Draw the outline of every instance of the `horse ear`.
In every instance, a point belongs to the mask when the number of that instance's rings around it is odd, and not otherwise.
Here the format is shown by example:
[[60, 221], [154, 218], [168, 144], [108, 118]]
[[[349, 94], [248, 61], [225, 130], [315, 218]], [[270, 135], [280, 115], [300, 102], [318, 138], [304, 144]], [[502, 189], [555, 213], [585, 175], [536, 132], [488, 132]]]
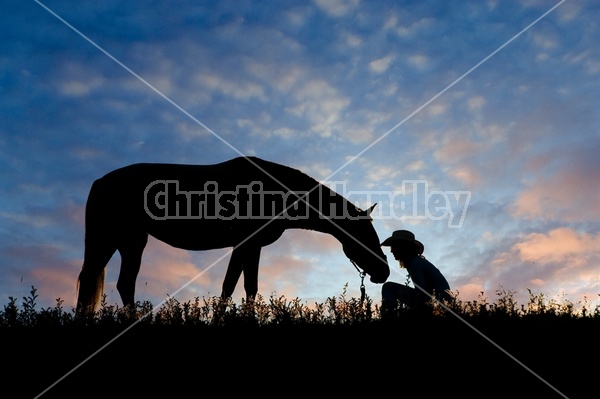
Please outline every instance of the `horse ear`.
[[377, 204], [377, 203], [373, 204], [366, 212], [367, 216], [371, 216], [370, 215], [374, 209]]

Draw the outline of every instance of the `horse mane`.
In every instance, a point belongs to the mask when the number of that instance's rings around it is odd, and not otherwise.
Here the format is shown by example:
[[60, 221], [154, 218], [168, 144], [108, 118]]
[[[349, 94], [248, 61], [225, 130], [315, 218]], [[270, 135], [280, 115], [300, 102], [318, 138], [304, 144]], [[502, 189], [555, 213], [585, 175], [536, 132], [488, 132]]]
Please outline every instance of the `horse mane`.
[[311, 187], [309, 189], [321, 184], [315, 179], [307, 174], [296, 168], [289, 166], [269, 161], [256, 157], [247, 157], [248, 160], [264, 172], [268, 173], [268, 177], [274, 178], [278, 184], [283, 181], [287, 181], [289, 177], [295, 177], [294, 183], [301, 183], [301, 186]]
[[325, 190], [330, 197], [338, 197], [344, 202], [345, 206], [350, 206], [350, 210], [358, 214], [360, 210], [357, 206], [343, 196], [317, 180], [300, 170], [289, 166], [269, 161], [256, 157], [247, 157], [250, 161], [270, 175], [267, 177], [274, 179], [277, 184], [289, 181], [292, 177], [294, 182], [293, 187], [287, 186], [291, 191], [304, 192], [311, 192], [311, 195], [315, 195], [318, 189]]

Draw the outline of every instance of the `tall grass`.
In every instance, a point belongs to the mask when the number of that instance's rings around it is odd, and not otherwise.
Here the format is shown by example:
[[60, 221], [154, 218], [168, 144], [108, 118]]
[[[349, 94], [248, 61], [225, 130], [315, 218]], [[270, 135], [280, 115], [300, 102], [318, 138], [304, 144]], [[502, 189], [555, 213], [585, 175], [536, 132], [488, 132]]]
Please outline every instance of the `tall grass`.
[[[64, 300], [57, 298], [55, 306], [37, 309], [37, 289], [32, 286], [29, 295], [23, 297], [19, 307], [17, 298], [11, 297], [0, 312], [0, 328], [23, 327], [98, 326], [122, 326], [135, 322], [163, 326], [258, 326], [333, 325], [363, 325], [382, 321], [381, 307], [367, 295], [364, 300], [348, 297], [346, 285], [339, 296], [328, 297], [324, 302], [309, 304], [298, 298], [291, 299], [273, 295], [268, 298], [258, 295], [254, 301], [243, 301], [238, 304], [231, 300], [218, 297], [197, 297], [192, 301], [181, 302], [173, 297], [169, 297], [156, 309], [149, 301], [137, 302], [134, 309], [108, 303], [104, 294], [98, 310], [85, 316], [76, 316], [74, 308], [64, 309]], [[566, 298], [561, 301], [547, 298], [544, 294], [529, 291], [529, 302], [521, 305], [514, 298], [515, 292], [501, 289], [495, 292], [496, 299], [490, 301], [483, 291], [476, 300], [464, 301], [460, 299], [459, 293], [455, 291], [452, 303], [439, 303], [431, 300], [429, 316], [433, 319], [446, 319], [450, 317], [459, 317], [467, 321], [504, 320], [530, 320], [547, 321], [570, 320], [600, 320], [600, 305], [593, 306], [587, 298], [574, 304]], [[400, 305], [391, 315], [387, 314], [387, 318], [400, 320], [414, 315], [415, 311]]]

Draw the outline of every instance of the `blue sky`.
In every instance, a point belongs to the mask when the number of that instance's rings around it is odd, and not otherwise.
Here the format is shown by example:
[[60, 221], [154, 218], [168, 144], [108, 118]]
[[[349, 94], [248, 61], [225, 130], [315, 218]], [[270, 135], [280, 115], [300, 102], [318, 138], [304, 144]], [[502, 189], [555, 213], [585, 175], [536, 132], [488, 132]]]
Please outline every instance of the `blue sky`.
[[[85, 203], [92, 181], [112, 170], [135, 162], [217, 163], [244, 153], [290, 165], [320, 180], [333, 181], [365, 209], [376, 198], [399, 198], [406, 203], [379, 201], [373, 225], [383, 241], [394, 229], [409, 229], [426, 245], [425, 256], [440, 268], [462, 299], [475, 299], [482, 290], [493, 301], [497, 289], [515, 291], [518, 300], [527, 302], [528, 288], [552, 298], [597, 303], [600, 290], [600, 191], [597, 154], [600, 150], [600, 48], [600, 8], [591, 2], [566, 1], [524, 32], [526, 28], [559, 2], [551, 1], [378, 2], [329, 0], [306, 2], [158, 2], [153, 5], [114, 1], [80, 2], [75, 6], [48, 0], [44, 4], [113, 57], [103, 53], [34, 1], [8, 1], [0, 18], [0, 268], [0, 298], [23, 297], [35, 285], [41, 306], [52, 306], [57, 297], [74, 306], [76, 277], [82, 265]], [[358, 296], [360, 279], [334, 238], [310, 231], [290, 231], [262, 252], [259, 293], [301, 299], [310, 304], [341, 293], [347, 282], [349, 295]], [[137, 287], [137, 299], [158, 303], [195, 277], [194, 281], [175, 295], [181, 301], [219, 294], [228, 259], [227, 249], [198, 252], [181, 251], [151, 239], [145, 252]], [[460, 226], [435, 211], [429, 195], [413, 196], [413, 181], [425, 182], [426, 194], [470, 193]], [[115, 288], [120, 259], [116, 253], [107, 268], [106, 292], [110, 303], [121, 303]], [[406, 276], [386, 250], [392, 269], [390, 280], [405, 282]], [[366, 282], [368, 296], [380, 300], [380, 286]], [[514, 37], [510, 43], [465, 76], [467, 72]], [[233, 298], [240, 300], [244, 293], [240, 283]], [[130, 72], [144, 79], [155, 91]]]

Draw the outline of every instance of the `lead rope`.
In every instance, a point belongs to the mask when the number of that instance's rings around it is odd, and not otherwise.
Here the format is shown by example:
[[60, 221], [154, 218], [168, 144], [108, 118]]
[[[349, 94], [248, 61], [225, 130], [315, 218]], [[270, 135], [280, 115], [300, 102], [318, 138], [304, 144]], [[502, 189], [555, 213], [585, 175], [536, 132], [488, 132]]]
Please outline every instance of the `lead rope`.
[[361, 278], [361, 283], [360, 287], [361, 293], [360, 303], [362, 304], [364, 302], [366, 294], [366, 291], [364, 283], [364, 278], [366, 274], [366, 272], [365, 271], [361, 271], [353, 260], [350, 260], [351, 262], [357, 270], [358, 271]]

